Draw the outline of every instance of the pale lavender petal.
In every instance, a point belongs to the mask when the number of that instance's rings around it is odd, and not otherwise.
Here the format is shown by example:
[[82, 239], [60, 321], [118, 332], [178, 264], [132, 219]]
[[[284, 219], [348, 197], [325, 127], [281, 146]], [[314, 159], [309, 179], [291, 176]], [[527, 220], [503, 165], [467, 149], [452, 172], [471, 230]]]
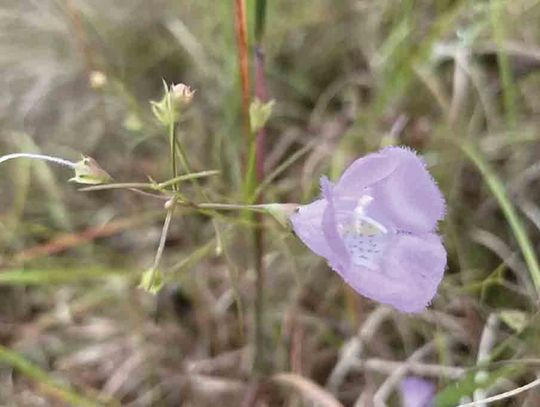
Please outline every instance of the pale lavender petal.
[[402, 407], [432, 407], [436, 390], [436, 386], [433, 382], [416, 377], [408, 377], [403, 379], [400, 385], [400, 391], [403, 403]]
[[323, 233], [326, 239], [328, 245], [332, 251], [332, 257], [328, 258], [330, 264], [334, 270], [341, 274], [345, 269], [349, 267], [350, 261], [349, 255], [342, 239], [339, 233], [338, 226], [337, 217], [334, 200], [333, 184], [325, 177], [321, 177], [321, 188], [323, 196], [327, 203], [323, 216], [322, 225]]
[[341, 196], [360, 195], [363, 193], [363, 189], [372, 185], [390, 176], [397, 167], [399, 162], [389, 155], [384, 153], [385, 149], [382, 152], [369, 154], [354, 161], [344, 172], [340, 179], [337, 183], [335, 189], [336, 194]]
[[356, 161], [348, 168], [335, 186], [325, 177], [321, 181], [323, 199], [301, 208], [299, 212], [290, 218], [298, 236], [316, 253], [326, 258], [333, 269], [356, 291], [373, 300], [390, 305], [403, 312], [422, 312], [432, 300], [442, 279], [446, 263], [446, 253], [439, 236], [432, 232], [436, 229], [437, 223], [444, 215], [444, 200], [437, 186], [427, 171], [423, 162], [414, 152], [404, 148], [392, 147], [370, 155]]
[[359, 293], [373, 300], [390, 305], [403, 312], [415, 313], [423, 311], [432, 300], [442, 279], [446, 263], [446, 252], [438, 236], [434, 234], [426, 234], [421, 236], [406, 234], [400, 234], [394, 236], [389, 242], [385, 251], [382, 256], [378, 269], [373, 270], [353, 264], [343, 272], [344, 279]]
[[300, 206], [297, 211], [290, 217], [295, 233], [303, 242], [307, 247], [320, 256], [327, 258], [331, 257], [331, 251], [326, 241], [322, 227], [322, 222], [323, 214], [327, 206], [326, 200], [320, 199], [308, 205]]
[[440, 190], [427, 170], [424, 162], [412, 150], [396, 147], [392, 147], [383, 150], [381, 154], [398, 164], [396, 169], [387, 177], [378, 182], [372, 187], [374, 200], [373, 206], [377, 206], [396, 225], [402, 230], [419, 233], [435, 231], [437, 222], [443, 218], [445, 213], [445, 202]]

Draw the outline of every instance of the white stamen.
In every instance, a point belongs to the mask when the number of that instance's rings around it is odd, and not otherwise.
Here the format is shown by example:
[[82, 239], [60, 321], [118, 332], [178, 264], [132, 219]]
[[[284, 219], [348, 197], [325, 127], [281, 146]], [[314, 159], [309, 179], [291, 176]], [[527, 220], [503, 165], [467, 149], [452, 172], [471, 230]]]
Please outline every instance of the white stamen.
[[366, 267], [372, 269], [376, 269], [378, 261], [387, 242], [387, 237], [388, 231], [386, 227], [374, 219], [366, 215], [365, 210], [373, 200], [372, 196], [364, 195], [359, 199], [358, 204], [354, 211], [353, 220], [353, 225], [340, 228], [344, 241], [346, 247], [354, 264]]

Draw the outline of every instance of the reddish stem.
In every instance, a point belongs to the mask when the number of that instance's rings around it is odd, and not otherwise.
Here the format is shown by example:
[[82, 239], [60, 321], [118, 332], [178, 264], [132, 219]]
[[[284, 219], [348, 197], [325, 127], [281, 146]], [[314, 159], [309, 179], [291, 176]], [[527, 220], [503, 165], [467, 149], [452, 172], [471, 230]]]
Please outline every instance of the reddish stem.
[[247, 19], [246, 12], [245, 0], [235, 0], [235, 22], [236, 40], [238, 47], [238, 53], [242, 92], [242, 103], [244, 123], [244, 130], [247, 138], [249, 141], [250, 129], [249, 116], [250, 94], [249, 68], [248, 53]]

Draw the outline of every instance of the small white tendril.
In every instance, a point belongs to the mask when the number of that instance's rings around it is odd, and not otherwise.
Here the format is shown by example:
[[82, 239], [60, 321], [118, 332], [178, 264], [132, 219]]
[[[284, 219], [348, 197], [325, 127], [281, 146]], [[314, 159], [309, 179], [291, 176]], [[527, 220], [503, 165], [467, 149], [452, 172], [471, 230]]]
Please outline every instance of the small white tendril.
[[45, 155], [40, 154], [24, 153], [13, 153], [0, 157], [0, 164], [7, 161], [14, 159], [21, 158], [25, 158], [46, 161], [55, 163], [64, 166], [75, 169], [76, 163], [61, 158]]

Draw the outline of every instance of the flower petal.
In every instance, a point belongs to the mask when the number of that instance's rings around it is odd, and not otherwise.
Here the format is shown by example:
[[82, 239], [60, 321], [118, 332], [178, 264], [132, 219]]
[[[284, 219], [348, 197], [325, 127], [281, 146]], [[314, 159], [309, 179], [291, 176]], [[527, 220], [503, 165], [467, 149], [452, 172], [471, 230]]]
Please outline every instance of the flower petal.
[[333, 184], [325, 177], [321, 177], [321, 187], [323, 196], [326, 200], [327, 206], [323, 214], [322, 225], [323, 233], [326, 239], [326, 241], [331, 250], [331, 257], [328, 257], [329, 263], [335, 271], [342, 275], [344, 270], [348, 269], [350, 262], [350, 257], [343, 240], [338, 229], [338, 220], [335, 206], [334, 197]]
[[327, 258], [331, 256], [331, 251], [326, 241], [322, 228], [322, 222], [323, 214], [327, 206], [326, 199], [320, 199], [310, 204], [299, 207], [296, 213], [293, 214], [290, 218], [294, 230], [296, 234], [303, 242], [310, 249], [318, 255]]
[[388, 177], [398, 167], [398, 162], [392, 159], [392, 157], [383, 153], [385, 150], [382, 152], [372, 153], [356, 160], [346, 169], [337, 183], [335, 189], [337, 195], [342, 196], [359, 196], [363, 194], [362, 190]]
[[384, 150], [380, 153], [398, 165], [396, 169], [388, 176], [373, 186], [374, 205], [378, 206], [399, 229], [418, 233], [435, 231], [438, 221], [444, 217], [445, 211], [445, 204], [443, 196], [427, 169], [423, 160], [412, 151], [404, 148], [392, 147]]
[[399, 234], [393, 237], [383, 255], [378, 269], [373, 270], [352, 264], [343, 274], [344, 279], [359, 293], [373, 300], [390, 305], [403, 312], [415, 313], [423, 311], [433, 298], [442, 279], [446, 263], [446, 253], [439, 237], [431, 233], [421, 235]]
[[432, 407], [436, 389], [436, 388], [433, 382], [416, 377], [408, 377], [403, 379], [400, 385], [400, 391], [403, 403], [403, 407]]

